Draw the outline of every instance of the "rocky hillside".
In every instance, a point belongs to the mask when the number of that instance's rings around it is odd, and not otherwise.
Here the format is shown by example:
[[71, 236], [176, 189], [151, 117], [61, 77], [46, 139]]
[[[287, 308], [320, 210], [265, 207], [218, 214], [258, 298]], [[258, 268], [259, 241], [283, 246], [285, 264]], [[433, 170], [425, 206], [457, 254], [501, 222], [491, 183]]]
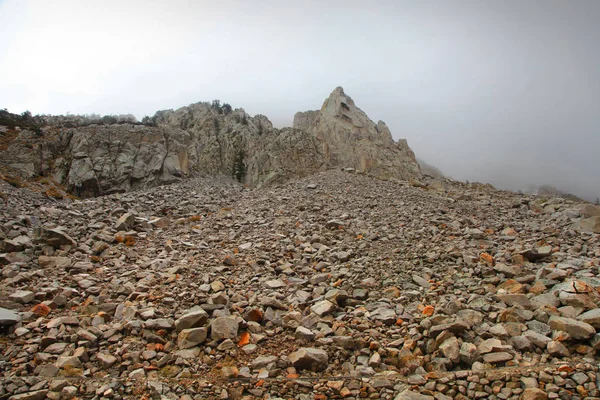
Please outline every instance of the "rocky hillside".
[[15, 188], [0, 180], [0, 327], [0, 399], [93, 399], [357, 399], [433, 400], [460, 399], [591, 399], [600, 397], [597, 353], [600, 348], [600, 207], [558, 198], [546, 199], [495, 190], [490, 185], [464, 184], [446, 179], [443, 186], [375, 179], [367, 175], [335, 170], [261, 188], [249, 188], [231, 179], [192, 179], [171, 185], [84, 200], [54, 200], [27, 187]]
[[[419, 177], [420, 173], [414, 155], [405, 141], [394, 142], [389, 131], [382, 121], [375, 125], [338, 87], [325, 102], [323, 110], [315, 115], [314, 124], [299, 124], [300, 117], [296, 116], [294, 128], [275, 129], [267, 117], [260, 115], [252, 117], [242, 109], [232, 109], [228, 104], [212, 103], [198, 103], [175, 110], [159, 111], [143, 124], [127, 122], [130, 118], [95, 118], [92, 124], [84, 124], [84, 120], [65, 117], [5, 118], [12, 126], [0, 127], [0, 172], [4, 177], [30, 179], [44, 177], [51, 178], [69, 192], [80, 197], [91, 197], [172, 183], [195, 176], [234, 176], [239, 182], [253, 186], [281, 182], [333, 168], [352, 168], [378, 177], [404, 179]], [[30, 126], [19, 127], [13, 126], [20, 121], [32, 121]]]
[[576, 196], [570, 193], [564, 192], [555, 187], [551, 185], [541, 185], [537, 186], [532, 184], [525, 192], [530, 194], [534, 194], [541, 197], [550, 198], [563, 198], [579, 202], [583, 202], [583, 200]]
[[428, 163], [421, 159], [417, 158], [417, 161], [420, 167], [421, 171], [424, 175], [428, 175], [435, 178], [443, 178], [445, 177], [443, 173], [436, 167]]

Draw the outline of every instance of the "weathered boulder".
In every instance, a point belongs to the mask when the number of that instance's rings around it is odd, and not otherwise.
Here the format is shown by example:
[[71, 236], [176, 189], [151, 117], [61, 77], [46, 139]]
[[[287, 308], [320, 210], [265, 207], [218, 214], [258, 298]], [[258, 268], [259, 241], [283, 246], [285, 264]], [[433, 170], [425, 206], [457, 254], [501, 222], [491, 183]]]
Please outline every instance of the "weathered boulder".
[[0, 326], [8, 326], [16, 324], [19, 320], [19, 316], [14, 312], [10, 310], [4, 308], [0, 308]]
[[179, 332], [185, 329], [202, 326], [207, 322], [208, 318], [208, 314], [202, 309], [195, 309], [187, 312], [175, 321], [176, 330]]
[[184, 329], [179, 333], [177, 338], [177, 342], [179, 349], [185, 349], [190, 348], [202, 343], [206, 340], [208, 332], [206, 328], [202, 327], [200, 328]]
[[575, 224], [575, 228], [581, 231], [585, 232], [600, 233], [600, 216], [594, 216], [592, 217], [586, 218], [579, 221]]
[[232, 339], [236, 337], [238, 332], [239, 324], [235, 318], [231, 317], [219, 317], [212, 320], [210, 324], [211, 332], [211, 337], [213, 340]]
[[581, 215], [587, 218], [591, 217], [600, 216], [600, 206], [598, 205], [586, 204], [582, 207], [581, 211]]
[[574, 339], [587, 339], [592, 336], [596, 333], [594, 327], [587, 323], [580, 321], [574, 319], [554, 316], [551, 316], [548, 323], [553, 330], [558, 330], [566, 332]]
[[288, 358], [292, 365], [299, 370], [306, 369], [314, 371], [321, 371], [325, 369], [329, 360], [327, 352], [323, 350], [314, 348], [300, 348], [300, 349], [290, 354]]
[[40, 228], [40, 240], [45, 243], [51, 246], [58, 247], [65, 245], [69, 245], [74, 246], [76, 241], [60, 228], [55, 228], [51, 229], [47, 228]]
[[592, 310], [591, 310], [579, 315], [577, 318], [578, 320], [588, 324], [592, 326], [597, 329], [600, 328], [600, 308], [596, 308]]

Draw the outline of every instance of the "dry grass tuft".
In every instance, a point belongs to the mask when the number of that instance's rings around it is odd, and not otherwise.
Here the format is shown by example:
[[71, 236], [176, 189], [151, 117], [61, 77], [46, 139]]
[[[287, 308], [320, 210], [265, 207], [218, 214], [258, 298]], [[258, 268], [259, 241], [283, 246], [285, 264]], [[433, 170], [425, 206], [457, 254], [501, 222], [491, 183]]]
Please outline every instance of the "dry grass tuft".
[[132, 236], [126, 236], [124, 240], [124, 244], [129, 247], [131, 247], [135, 245], [136, 243], [136, 241], [134, 237]]
[[57, 199], [63, 199], [64, 197], [63, 193], [55, 187], [51, 187], [45, 191], [46, 196]]
[[12, 176], [0, 175], [0, 178], [12, 186], [18, 188], [20, 188], [24, 186], [24, 182], [22, 180], [19, 176]]

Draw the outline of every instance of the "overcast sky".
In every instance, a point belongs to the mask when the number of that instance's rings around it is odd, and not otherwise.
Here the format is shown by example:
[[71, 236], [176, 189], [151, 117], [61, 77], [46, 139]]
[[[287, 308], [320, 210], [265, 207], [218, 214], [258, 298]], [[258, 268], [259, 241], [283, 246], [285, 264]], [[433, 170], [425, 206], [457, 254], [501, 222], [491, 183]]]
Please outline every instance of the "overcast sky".
[[254, 1], [250, 0], [230, 1], [106, 1], [0, 0], [0, 107], [12, 112], [133, 114], [140, 118], [161, 109], [177, 108], [194, 102], [220, 99], [253, 114], [266, 114], [278, 127], [290, 125], [295, 112], [318, 108], [336, 86], [341, 86], [374, 121], [385, 120], [396, 139], [405, 138], [418, 156], [456, 179], [490, 182], [500, 187], [522, 188], [528, 184], [550, 184], [592, 200], [600, 195], [600, 0], [397, 1]]

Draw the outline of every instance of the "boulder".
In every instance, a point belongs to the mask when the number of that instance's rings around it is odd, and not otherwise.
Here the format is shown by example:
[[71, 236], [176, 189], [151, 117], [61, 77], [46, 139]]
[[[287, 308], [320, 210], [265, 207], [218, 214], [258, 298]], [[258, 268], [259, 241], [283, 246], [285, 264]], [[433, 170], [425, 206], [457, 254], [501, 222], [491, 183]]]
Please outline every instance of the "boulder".
[[115, 229], [118, 231], [127, 231], [133, 228], [133, 226], [135, 222], [135, 217], [130, 213], [125, 213], [119, 217], [116, 224], [115, 225]]
[[300, 349], [292, 353], [288, 356], [288, 359], [295, 368], [300, 370], [305, 369], [313, 371], [321, 371], [326, 368], [329, 360], [327, 352], [323, 350], [314, 348], [300, 348]]
[[3, 308], [0, 307], [0, 326], [10, 326], [16, 324], [20, 319], [17, 313], [14, 312], [10, 310]]
[[202, 327], [200, 328], [184, 329], [179, 332], [177, 339], [177, 344], [180, 350], [189, 348], [194, 347], [202, 343], [206, 340], [208, 332], [206, 328]]
[[600, 308], [597, 308], [590, 310], [581, 314], [576, 319], [592, 326], [597, 329], [600, 328]]
[[54, 229], [46, 228], [41, 228], [40, 233], [40, 240], [45, 243], [51, 246], [58, 247], [65, 245], [75, 246], [75, 240], [60, 228], [52, 228]]
[[211, 339], [215, 340], [230, 339], [236, 338], [238, 333], [239, 323], [235, 318], [231, 317], [219, 317], [212, 320], [210, 324], [211, 332]]
[[574, 339], [587, 339], [594, 335], [596, 332], [593, 326], [587, 323], [573, 319], [569, 318], [553, 316], [549, 320], [548, 325], [554, 330], [558, 330], [566, 332]]
[[587, 204], [582, 207], [581, 211], [581, 215], [586, 218], [595, 217], [599, 217], [600, 215], [600, 206], [598, 205]]
[[600, 216], [594, 216], [592, 217], [586, 218], [579, 221], [575, 224], [575, 228], [583, 232], [596, 233], [600, 233]]
[[175, 325], [177, 332], [179, 332], [185, 329], [202, 326], [205, 325], [209, 317], [206, 311], [200, 308], [193, 310], [189, 311], [175, 321]]

